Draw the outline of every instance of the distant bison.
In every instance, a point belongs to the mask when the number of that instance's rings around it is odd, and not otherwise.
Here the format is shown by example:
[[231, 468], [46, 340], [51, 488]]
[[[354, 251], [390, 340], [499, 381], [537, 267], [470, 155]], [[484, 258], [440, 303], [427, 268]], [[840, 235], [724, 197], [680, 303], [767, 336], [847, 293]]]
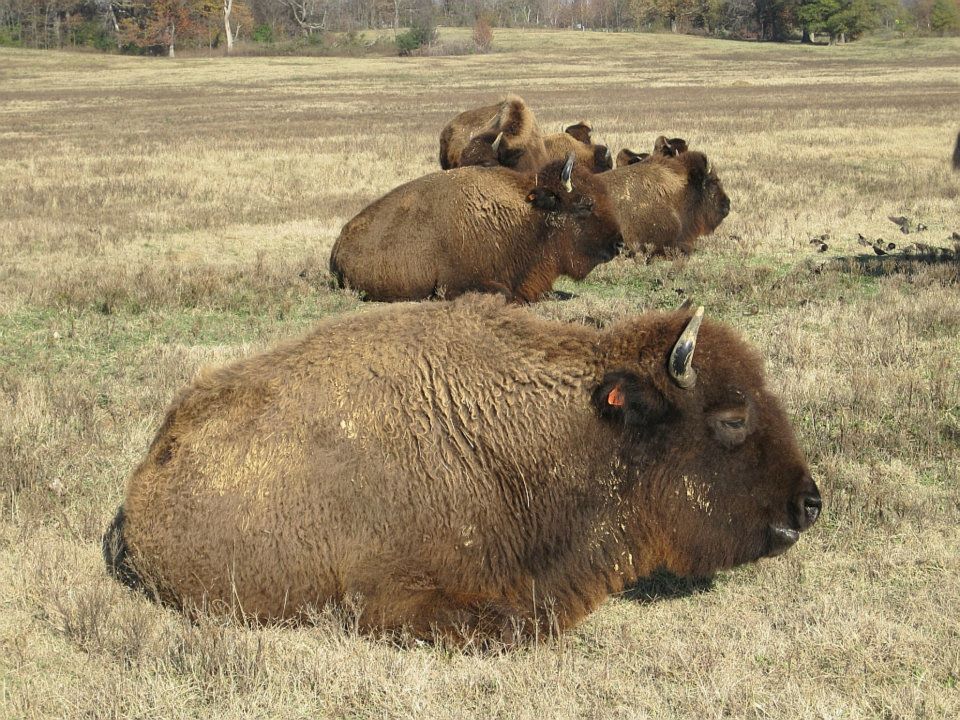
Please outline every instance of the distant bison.
[[595, 173], [603, 172], [613, 167], [613, 159], [610, 150], [607, 146], [593, 143], [591, 136], [591, 128], [588, 122], [582, 121], [566, 128], [565, 132], [549, 134], [543, 137], [547, 155], [551, 160], [562, 159], [572, 152], [576, 155], [578, 162]]
[[957, 139], [953, 154], [952, 161], [953, 169], [959, 171], [960, 171], [960, 133], [958, 133]]
[[701, 319], [703, 310], [634, 316], [607, 330], [544, 320], [495, 298], [466, 297], [454, 303], [395, 306], [324, 320], [311, 334], [263, 354], [203, 372], [174, 400], [146, 456], [127, 483], [125, 501], [103, 540], [109, 571], [129, 585], [146, 589], [166, 603], [262, 620], [307, 620], [310, 608], [355, 599], [361, 629], [409, 629], [415, 636], [514, 640], [575, 625], [607, 598], [660, 568], [682, 576], [699, 576], [786, 551], [819, 516], [822, 501], [783, 409], [764, 383], [761, 360], [732, 330]]
[[504, 168], [469, 167], [431, 174], [400, 186], [367, 207], [345, 225], [333, 249], [329, 268], [341, 286], [355, 289], [371, 300], [391, 301], [454, 297], [471, 290], [502, 293], [517, 302], [533, 302], [549, 290], [560, 274], [580, 281], [598, 264], [612, 259], [620, 252], [621, 240], [615, 211], [602, 184], [590, 172], [576, 167], [572, 156], [564, 163], [551, 163], [537, 173], [520, 173]]
[[653, 153], [639, 152], [635, 152], [626, 148], [622, 149], [618, 154], [615, 166], [620, 167], [640, 162], [654, 156], [675, 157], [688, 151], [688, 146], [685, 140], [681, 138], [674, 138], [668, 139], [664, 136], [659, 136], [655, 141]]
[[713, 232], [730, 212], [730, 200], [705, 155], [695, 151], [687, 151], [674, 156], [654, 154], [642, 161], [627, 165], [596, 176], [607, 188], [610, 198], [616, 206], [624, 243], [629, 252], [663, 254], [671, 250], [690, 253], [699, 237]]
[[537, 170], [548, 161], [541, 132], [533, 112], [526, 105], [522, 98], [515, 95], [509, 95], [498, 103], [462, 112], [447, 124], [441, 131], [439, 161], [443, 169], [457, 168], [472, 163], [461, 157], [469, 144], [478, 135], [488, 133], [488, 143], [499, 135], [499, 156], [502, 160], [501, 164], [523, 172]]
[[570, 126], [563, 132], [544, 135], [533, 112], [522, 99], [510, 94], [498, 104], [461, 112], [443, 128], [440, 137], [440, 165], [444, 169], [477, 165], [487, 166], [500, 165], [522, 171], [535, 170], [550, 161], [563, 160], [573, 151], [579, 165], [595, 173], [611, 169], [614, 163], [609, 148], [592, 142], [590, 125], [585, 120]]

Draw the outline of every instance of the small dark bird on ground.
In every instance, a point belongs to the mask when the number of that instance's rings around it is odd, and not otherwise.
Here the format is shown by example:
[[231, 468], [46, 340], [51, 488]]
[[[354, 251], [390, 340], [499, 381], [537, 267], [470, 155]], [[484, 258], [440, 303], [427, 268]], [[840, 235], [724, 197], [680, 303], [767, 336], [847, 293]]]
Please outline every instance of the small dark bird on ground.
[[923, 223], [915, 222], [904, 216], [888, 216], [888, 219], [900, 227], [900, 231], [904, 234], [908, 234], [912, 232], [920, 232], [925, 230], [928, 228]]

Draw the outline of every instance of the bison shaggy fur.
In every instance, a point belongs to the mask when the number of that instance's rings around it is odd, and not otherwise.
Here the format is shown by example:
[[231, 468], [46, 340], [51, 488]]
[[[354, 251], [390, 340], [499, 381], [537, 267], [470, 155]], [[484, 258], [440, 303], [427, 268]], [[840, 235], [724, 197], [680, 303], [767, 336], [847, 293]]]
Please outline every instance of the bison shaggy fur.
[[556, 278], [563, 274], [580, 281], [597, 265], [618, 255], [621, 243], [616, 213], [603, 187], [590, 172], [573, 166], [570, 191], [562, 184], [563, 163], [551, 163], [537, 173], [520, 173], [501, 167], [467, 167], [430, 174], [395, 189], [363, 210], [345, 225], [331, 253], [330, 269], [340, 285], [361, 292], [366, 299], [385, 301], [452, 298], [470, 290], [500, 292], [519, 302], [532, 302], [551, 289]]
[[689, 311], [635, 315], [606, 330], [542, 320], [495, 297], [468, 296], [454, 303], [399, 305], [324, 320], [309, 335], [256, 356], [202, 372], [174, 400], [143, 461], [129, 479], [121, 512], [104, 541], [109, 568], [127, 583], [150, 589], [165, 603], [264, 620], [307, 619], [313, 606], [359, 600], [359, 627], [512, 639], [577, 624], [606, 598], [660, 568], [685, 576], [701, 576], [787, 550], [819, 514], [819, 495], [782, 407], [764, 384], [761, 359], [730, 329], [705, 320], [692, 359], [697, 382], [686, 390], [671, 381], [666, 367], [673, 346], [691, 317]]

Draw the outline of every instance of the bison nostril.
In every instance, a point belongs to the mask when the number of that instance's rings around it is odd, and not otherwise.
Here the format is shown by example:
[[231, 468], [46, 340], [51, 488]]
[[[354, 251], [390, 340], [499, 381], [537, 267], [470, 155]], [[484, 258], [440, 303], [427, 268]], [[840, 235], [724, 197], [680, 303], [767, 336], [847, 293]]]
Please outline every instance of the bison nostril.
[[822, 500], [820, 494], [816, 490], [813, 492], [806, 492], [801, 494], [795, 501], [796, 519], [799, 529], [804, 530], [813, 525], [819, 517], [822, 509]]

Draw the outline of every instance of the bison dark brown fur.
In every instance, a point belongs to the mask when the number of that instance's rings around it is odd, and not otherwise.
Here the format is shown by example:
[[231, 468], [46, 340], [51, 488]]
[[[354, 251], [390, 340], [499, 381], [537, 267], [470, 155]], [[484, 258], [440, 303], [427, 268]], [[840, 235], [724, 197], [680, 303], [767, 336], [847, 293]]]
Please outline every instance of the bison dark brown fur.
[[704, 154], [689, 150], [674, 157], [653, 154], [641, 162], [630, 164], [596, 176], [606, 187], [617, 209], [624, 242], [629, 252], [663, 254], [672, 249], [685, 253], [691, 253], [698, 238], [714, 231], [729, 213], [730, 201]]
[[439, 159], [442, 169], [450, 169], [467, 165], [462, 155], [473, 138], [483, 133], [493, 132], [493, 136], [503, 132], [501, 144], [504, 154], [512, 160], [509, 166], [521, 171], [537, 170], [548, 161], [542, 135], [534, 114], [519, 96], [509, 95], [496, 104], [461, 112], [441, 130]]
[[661, 568], [683, 576], [700, 576], [785, 551], [819, 515], [820, 499], [788, 419], [764, 382], [761, 358], [730, 329], [705, 320], [692, 357], [693, 387], [681, 388], [666, 370], [672, 349], [690, 319], [689, 311], [633, 316], [606, 330], [544, 320], [495, 298], [466, 297], [455, 303], [396, 306], [324, 320], [310, 335], [263, 354], [203, 372], [175, 399], [150, 449], [127, 483], [122, 515], [104, 541], [109, 566], [140, 587], [152, 587], [168, 603], [266, 620], [305, 619], [311, 607], [359, 598], [361, 629], [408, 627], [417, 636], [465, 633], [510, 640], [549, 628], [562, 630], [578, 623], [606, 598]]
[[685, 140], [681, 138], [674, 138], [668, 139], [664, 136], [660, 136], [655, 140], [653, 153], [637, 152], [624, 148], [618, 154], [616, 161], [616, 167], [621, 167], [643, 161], [650, 157], [658, 155], [668, 157], [675, 157], [688, 151], [688, 146]]
[[388, 301], [415, 300], [431, 297], [452, 298], [471, 290], [500, 292], [519, 302], [532, 302], [551, 289], [554, 281], [562, 274], [581, 281], [597, 264], [611, 260], [620, 250], [620, 237], [615, 210], [595, 175], [573, 166], [570, 192], [561, 181], [563, 163], [551, 163], [537, 173], [520, 173], [504, 168], [467, 167], [431, 174], [403, 185], [370, 205], [345, 225], [332, 251], [330, 268], [340, 285], [362, 292], [367, 299]]
[[566, 128], [564, 132], [545, 135], [543, 140], [549, 160], [556, 160], [563, 159], [571, 152], [575, 153], [578, 163], [596, 173], [607, 171], [614, 167], [611, 152], [607, 146], [593, 143], [591, 135], [591, 127], [585, 120]]

